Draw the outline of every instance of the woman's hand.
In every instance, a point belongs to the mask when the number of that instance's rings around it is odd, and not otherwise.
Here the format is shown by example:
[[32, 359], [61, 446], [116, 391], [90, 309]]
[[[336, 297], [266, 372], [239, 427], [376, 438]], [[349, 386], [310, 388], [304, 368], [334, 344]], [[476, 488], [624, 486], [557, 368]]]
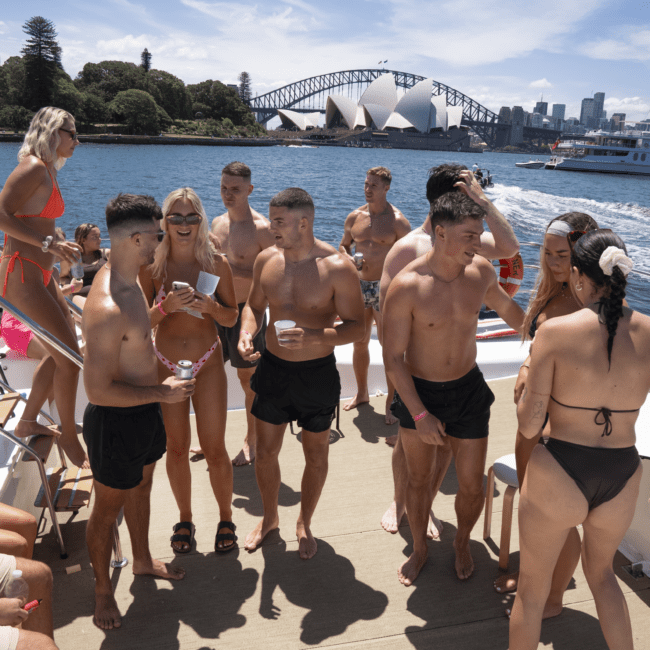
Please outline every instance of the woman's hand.
[[162, 302], [162, 307], [165, 313], [169, 314], [184, 308], [192, 308], [195, 294], [193, 287], [187, 287], [182, 289], [170, 291]]
[[214, 316], [215, 306], [215, 302], [212, 297], [202, 293], [194, 292], [194, 301], [190, 307], [194, 310], [203, 313], [209, 314]]
[[63, 240], [64, 241], [53, 241], [49, 246], [47, 250], [61, 260], [70, 264], [74, 264], [80, 260], [82, 253], [81, 247], [76, 243]]

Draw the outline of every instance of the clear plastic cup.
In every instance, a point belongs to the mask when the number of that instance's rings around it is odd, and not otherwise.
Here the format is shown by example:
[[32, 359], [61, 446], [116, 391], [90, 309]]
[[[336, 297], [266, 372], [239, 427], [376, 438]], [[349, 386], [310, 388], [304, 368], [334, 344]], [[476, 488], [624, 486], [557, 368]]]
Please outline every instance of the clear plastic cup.
[[285, 330], [295, 328], [297, 324], [292, 320], [279, 320], [274, 323], [277, 338], [280, 345], [284, 345], [285, 340], [280, 338], [281, 332]]

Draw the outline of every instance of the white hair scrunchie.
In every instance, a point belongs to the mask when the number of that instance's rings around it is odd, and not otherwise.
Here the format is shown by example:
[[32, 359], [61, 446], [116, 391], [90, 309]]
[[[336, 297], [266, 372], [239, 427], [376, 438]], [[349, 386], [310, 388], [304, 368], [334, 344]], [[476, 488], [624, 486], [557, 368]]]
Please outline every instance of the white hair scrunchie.
[[610, 276], [612, 275], [614, 267], [619, 267], [625, 277], [626, 277], [633, 268], [634, 264], [632, 260], [627, 256], [623, 250], [615, 246], [609, 246], [602, 253], [599, 261], [599, 265], [605, 275]]

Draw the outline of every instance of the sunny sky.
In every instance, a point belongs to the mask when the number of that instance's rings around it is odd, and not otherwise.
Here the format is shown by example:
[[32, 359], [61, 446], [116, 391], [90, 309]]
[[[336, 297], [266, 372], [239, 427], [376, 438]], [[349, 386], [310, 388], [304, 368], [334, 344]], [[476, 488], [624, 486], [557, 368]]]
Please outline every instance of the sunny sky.
[[260, 94], [313, 75], [350, 69], [375, 68], [386, 59], [385, 68], [422, 75], [456, 88], [497, 113], [502, 105], [520, 105], [530, 111], [543, 93], [545, 102], [566, 104], [566, 117], [579, 116], [581, 98], [605, 91], [607, 113], [624, 112], [632, 120], [650, 119], [650, 0], [545, 0], [536, 4], [512, 0], [343, 0], [276, 0], [272, 2], [217, 2], [209, 0], [32, 0], [4, 3], [0, 24], [0, 60], [19, 54], [25, 38], [21, 26], [31, 17], [41, 15], [56, 24], [64, 69], [74, 78], [86, 62], [117, 60], [140, 62], [140, 54], [145, 47], [153, 54], [152, 64], [192, 84], [210, 78], [233, 84], [244, 69], [253, 79], [253, 93]]

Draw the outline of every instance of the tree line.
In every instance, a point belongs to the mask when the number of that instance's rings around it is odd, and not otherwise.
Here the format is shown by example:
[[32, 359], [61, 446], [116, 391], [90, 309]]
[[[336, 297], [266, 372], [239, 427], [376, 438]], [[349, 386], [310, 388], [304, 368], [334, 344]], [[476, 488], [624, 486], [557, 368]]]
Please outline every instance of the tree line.
[[162, 131], [222, 136], [235, 134], [251, 136], [265, 134], [265, 129], [258, 124], [243, 99], [250, 100], [250, 76], [245, 71], [239, 75], [240, 86], [236, 89], [211, 79], [195, 84], [186, 85], [181, 79], [165, 71], [152, 68], [152, 54], [145, 48], [141, 56], [141, 64], [119, 61], [103, 61], [99, 63], [86, 63], [74, 80], [67, 74], [61, 65], [61, 49], [56, 39], [57, 34], [53, 22], [41, 17], [33, 17], [24, 24], [23, 30], [28, 36], [20, 56], [9, 57], [0, 68], [0, 126], [21, 130], [26, 129], [34, 113], [42, 106], [52, 105], [70, 111], [82, 132], [92, 124], [124, 123], [131, 134], [157, 134]]

